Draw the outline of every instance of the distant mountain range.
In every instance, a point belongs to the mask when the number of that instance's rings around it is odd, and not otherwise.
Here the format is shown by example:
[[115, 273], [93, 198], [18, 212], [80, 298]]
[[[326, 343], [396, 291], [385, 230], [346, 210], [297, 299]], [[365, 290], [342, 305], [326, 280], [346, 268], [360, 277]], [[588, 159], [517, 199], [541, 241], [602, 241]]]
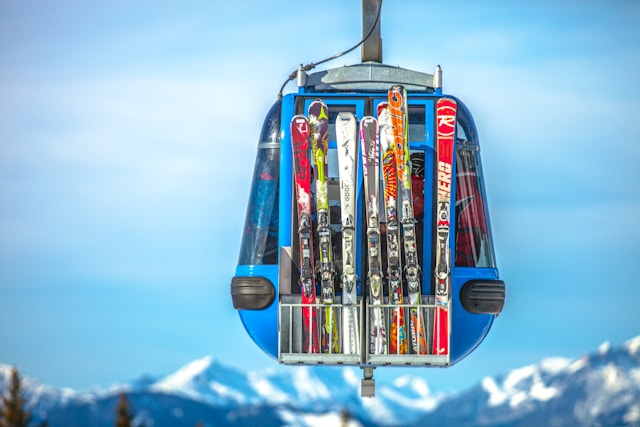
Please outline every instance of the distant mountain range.
[[[35, 421], [46, 419], [49, 427], [113, 427], [119, 394], [125, 392], [135, 414], [134, 425], [150, 427], [194, 427], [199, 421], [204, 426], [389, 426], [487, 426], [491, 427], [530, 426], [640, 426], [640, 335], [615, 348], [605, 343], [595, 352], [575, 360], [552, 358], [493, 377], [486, 377], [477, 385], [467, 390], [449, 394], [433, 394], [418, 369], [415, 375], [399, 377], [389, 384], [377, 379], [375, 399], [360, 398], [361, 371], [357, 368], [298, 367], [278, 367], [270, 370], [246, 373], [226, 366], [209, 357], [191, 362], [172, 374], [160, 379], [145, 378], [99, 391], [83, 392], [46, 386], [26, 376], [22, 377], [28, 406]], [[11, 367], [0, 364], [0, 392], [8, 389]]]

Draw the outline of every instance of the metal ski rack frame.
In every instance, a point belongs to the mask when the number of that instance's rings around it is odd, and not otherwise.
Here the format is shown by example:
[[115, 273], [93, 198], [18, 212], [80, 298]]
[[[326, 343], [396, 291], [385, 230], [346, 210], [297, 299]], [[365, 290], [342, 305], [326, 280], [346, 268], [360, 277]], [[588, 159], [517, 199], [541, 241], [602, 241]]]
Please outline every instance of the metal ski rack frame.
[[[306, 353], [302, 351], [301, 296], [292, 290], [298, 274], [295, 264], [296, 238], [296, 226], [292, 222], [291, 233], [293, 247], [282, 247], [280, 253], [278, 320], [278, 361], [284, 364], [351, 365], [360, 367], [364, 372], [360, 390], [363, 396], [375, 396], [374, 368], [385, 366], [447, 366], [451, 363], [449, 355], [422, 354], [390, 354], [388, 342], [385, 354], [370, 354], [369, 319], [371, 315], [366, 292], [359, 292], [357, 308], [360, 336], [360, 351], [355, 354], [335, 353]], [[351, 90], [359, 93], [353, 96], [364, 99], [381, 98], [393, 84], [402, 84], [412, 92], [432, 96], [441, 92], [441, 72], [439, 66], [433, 75], [380, 64], [372, 62], [313, 73], [309, 75], [300, 69], [299, 82], [299, 93], [295, 95], [296, 103], [310, 102], [316, 98], [321, 98], [328, 102], [330, 114], [335, 118], [333, 109], [340, 109], [338, 104]], [[424, 321], [429, 350], [432, 342], [432, 324], [435, 306], [434, 296], [429, 294], [429, 285], [425, 285], [422, 295], [422, 303], [418, 305], [390, 305], [386, 296], [382, 307], [385, 319], [389, 319], [391, 310], [404, 310], [405, 318], [409, 319], [409, 310], [413, 308]], [[335, 314], [337, 319], [342, 319], [342, 311], [346, 306], [342, 305], [341, 295], [337, 295], [334, 303], [329, 307]], [[428, 284], [431, 279], [431, 266], [424, 265], [423, 281]], [[358, 215], [358, 239], [362, 240], [363, 217]], [[358, 261], [362, 267], [359, 276], [362, 281], [366, 274], [362, 265], [364, 254], [360, 251]], [[318, 314], [328, 306], [319, 303], [314, 308]], [[338, 199], [335, 187], [331, 199]], [[341, 341], [343, 332], [342, 325], [339, 326]], [[358, 186], [363, 184], [360, 176]], [[359, 205], [364, 202], [359, 198]]]

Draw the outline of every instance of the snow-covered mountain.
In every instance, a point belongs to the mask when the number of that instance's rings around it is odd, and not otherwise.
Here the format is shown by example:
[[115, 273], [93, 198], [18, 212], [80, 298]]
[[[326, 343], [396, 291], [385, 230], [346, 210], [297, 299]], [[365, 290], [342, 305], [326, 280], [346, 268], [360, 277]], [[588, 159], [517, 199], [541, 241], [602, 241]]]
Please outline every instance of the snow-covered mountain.
[[476, 386], [445, 401], [426, 418], [431, 422], [446, 421], [449, 425], [466, 426], [640, 426], [640, 335], [615, 349], [608, 343], [601, 345], [598, 351], [575, 360], [556, 358], [546, 359], [536, 365], [526, 366], [495, 377], [486, 377]]
[[[46, 419], [49, 426], [112, 426], [119, 394], [125, 392], [136, 415], [134, 424], [150, 427], [179, 426], [195, 426], [199, 420], [205, 425], [321, 426], [342, 425], [356, 426], [383, 425], [524, 426], [640, 426], [640, 335], [616, 348], [604, 343], [596, 352], [575, 360], [552, 358], [493, 377], [487, 377], [470, 389], [452, 394], [435, 394], [430, 391], [425, 378], [429, 372], [416, 370], [415, 375], [400, 377], [389, 383], [377, 380], [375, 399], [359, 397], [361, 371], [355, 368], [307, 367], [279, 367], [264, 371], [246, 373], [223, 365], [210, 356], [191, 362], [172, 374], [160, 379], [145, 379], [99, 391], [85, 392], [49, 387], [23, 376], [23, 383], [28, 404], [36, 421]], [[0, 364], [0, 392], [8, 387], [11, 367]]]
[[264, 371], [244, 373], [227, 367], [208, 357], [188, 364], [173, 374], [161, 379], [150, 386], [150, 391], [172, 394], [220, 407], [265, 406], [282, 408], [286, 411], [320, 414], [349, 412], [349, 414], [365, 423], [383, 424], [395, 419], [398, 412], [402, 411], [404, 421], [411, 422], [418, 420], [428, 410], [435, 408], [444, 395], [431, 393], [424, 378], [403, 376], [388, 384], [378, 382], [376, 399], [360, 399], [361, 371], [357, 368], [313, 367], [304, 366], [290, 367], [284, 366]]

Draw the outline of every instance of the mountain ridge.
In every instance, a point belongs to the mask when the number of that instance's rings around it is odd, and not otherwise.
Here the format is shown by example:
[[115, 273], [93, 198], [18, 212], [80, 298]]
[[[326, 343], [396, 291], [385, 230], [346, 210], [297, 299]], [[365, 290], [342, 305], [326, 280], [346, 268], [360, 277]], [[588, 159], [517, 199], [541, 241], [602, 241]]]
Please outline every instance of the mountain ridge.
[[[258, 420], [264, 425], [282, 426], [339, 425], [347, 414], [353, 426], [386, 425], [421, 425], [433, 423], [464, 426], [526, 426], [623, 425], [640, 426], [640, 335], [616, 347], [605, 341], [596, 351], [574, 359], [555, 357], [546, 358], [537, 363], [487, 377], [467, 389], [448, 393], [432, 393], [424, 375], [403, 375], [391, 381], [377, 380], [376, 399], [364, 399], [359, 397], [360, 373], [357, 367], [280, 366], [261, 371], [245, 371], [225, 365], [211, 355], [189, 362], [170, 374], [156, 379], [147, 377], [131, 382], [85, 392], [43, 385], [31, 378], [23, 376], [23, 386], [28, 407], [32, 408], [34, 420], [47, 420], [50, 427], [71, 425], [112, 426], [118, 394], [126, 392], [136, 416], [134, 425], [171, 426], [193, 426], [199, 419], [206, 425], [250, 425]], [[8, 388], [11, 366], [0, 364], [0, 392]]]

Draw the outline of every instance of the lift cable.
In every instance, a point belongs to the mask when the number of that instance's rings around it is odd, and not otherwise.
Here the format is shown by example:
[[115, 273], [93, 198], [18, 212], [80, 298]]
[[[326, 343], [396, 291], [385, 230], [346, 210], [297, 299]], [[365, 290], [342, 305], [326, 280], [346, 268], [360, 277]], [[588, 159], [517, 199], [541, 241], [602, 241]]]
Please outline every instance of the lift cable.
[[330, 61], [338, 58], [354, 50], [360, 46], [371, 36], [379, 21], [380, 16], [382, 7], [382, 1], [384, 0], [379, 0], [378, 8], [375, 20], [373, 24], [367, 34], [356, 44], [350, 48], [340, 53], [334, 55], [330, 57], [324, 59], [318, 62], [312, 62], [308, 64], [300, 67], [292, 72], [287, 79], [283, 84], [280, 89], [277, 96], [278, 100], [281, 100], [283, 95], [283, 91], [286, 85], [291, 81], [295, 79], [300, 69], [304, 70], [305, 72], [311, 70], [317, 66]]

